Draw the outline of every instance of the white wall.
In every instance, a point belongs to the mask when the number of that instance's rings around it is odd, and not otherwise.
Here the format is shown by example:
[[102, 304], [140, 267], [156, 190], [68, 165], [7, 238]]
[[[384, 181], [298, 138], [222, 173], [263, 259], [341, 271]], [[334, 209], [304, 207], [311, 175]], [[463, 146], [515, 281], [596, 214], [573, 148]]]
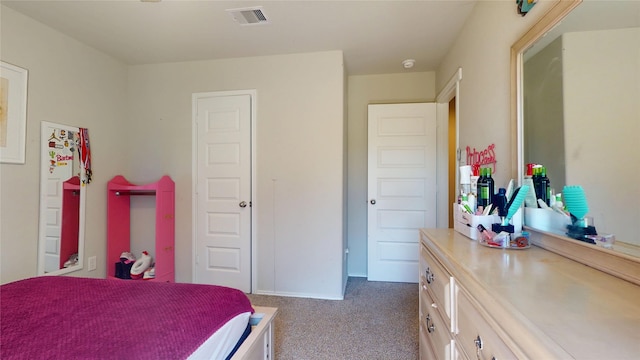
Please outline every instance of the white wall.
[[506, 186], [509, 179], [517, 175], [517, 169], [512, 169], [511, 162], [510, 75], [510, 49], [513, 43], [523, 35], [552, 5], [551, 1], [539, 0], [530, 13], [523, 17], [517, 13], [515, 1], [478, 1], [456, 41], [437, 70], [436, 89], [440, 92], [459, 66], [463, 68], [463, 78], [460, 83], [459, 110], [459, 142], [464, 158], [466, 145], [479, 150], [496, 143], [497, 173], [493, 176], [497, 186]]
[[353, 76], [349, 76], [348, 81], [348, 246], [349, 250], [348, 261], [348, 271], [350, 276], [367, 277], [367, 212], [368, 208], [367, 191], [367, 171], [368, 151], [367, 144], [368, 104], [385, 103], [432, 102], [435, 98], [435, 72], [409, 72], [396, 74]]
[[151, 65], [131, 66], [129, 72], [129, 125], [126, 134], [128, 138], [128, 176], [132, 182], [148, 182], [168, 173], [176, 183], [176, 281], [188, 282], [192, 279], [191, 148], [192, 109], [191, 99], [192, 93], [230, 90], [257, 89], [257, 194], [253, 196], [254, 213], [257, 217], [258, 267], [257, 292], [328, 298], [341, 298], [343, 286], [343, 229], [344, 123], [343, 119], [344, 97], [343, 89], [344, 75], [342, 51]]
[[566, 167], [567, 184], [583, 186], [590, 210], [589, 215], [594, 217], [595, 225], [599, 233], [614, 233], [618, 240], [640, 245], [640, 236], [634, 224], [640, 224], [640, 208], [637, 204], [637, 198], [640, 194], [640, 152], [637, 147], [640, 136], [640, 51], [640, 28], [569, 33], [562, 36], [563, 47], [565, 116], [564, 122], [566, 138]]
[[40, 160], [40, 122], [46, 121], [88, 128], [93, 154], [94, 181], [87, 187], [87, 211], [85, 256], [97, 256], [97, 271], [86, 272], [86, 259], [84, 270], [71, 274], [77, 276], [102, 277], [106, 275], [105, 263], [106, 251], [106, 183], [112, 175], [123, 171], [127, 166], [125, 154], [125, 140], [121, 135], [125, 128], [126, 110], [126, 69], [125, 65], [8, 8], [1, 6], [1, 56], [2, 60], [29, 70], [26, 146], [26, 161], [24, 165], [0, 164], [0, 270], [2, 283], [34, 276], [37, 271], [37, 261]]

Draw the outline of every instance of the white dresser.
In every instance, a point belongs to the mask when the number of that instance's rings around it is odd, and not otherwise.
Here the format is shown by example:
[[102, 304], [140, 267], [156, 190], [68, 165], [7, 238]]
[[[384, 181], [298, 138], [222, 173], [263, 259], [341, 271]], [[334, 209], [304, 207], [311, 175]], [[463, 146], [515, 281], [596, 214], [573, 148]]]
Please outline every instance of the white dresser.
[[507, 250], [487, 248], [450, 229], [422, 229], [420, 253], [420, 359], [427, 359], [636, 359], [640, 358], [640, 286], [607, 274], [537, 247], [524, 250]]

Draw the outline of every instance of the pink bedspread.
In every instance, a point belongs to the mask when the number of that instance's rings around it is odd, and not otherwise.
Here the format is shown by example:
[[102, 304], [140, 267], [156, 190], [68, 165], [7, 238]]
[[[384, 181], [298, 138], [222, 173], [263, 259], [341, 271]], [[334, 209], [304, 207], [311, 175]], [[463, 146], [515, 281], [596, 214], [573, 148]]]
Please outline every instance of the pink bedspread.
[[241, 291], [223, 287], [189, 284], [151, 282], [140, 280], [114, 280], [79, 278], [59, 276], [48, 276], [27, 279], [0, 286], [0, 321], [1, 325], [0, 342], [0, 358], [4, 360], [13, 359], [181, 359], [186, 358], [227, 321], [243, 312], [253, 312], [249, 299]]

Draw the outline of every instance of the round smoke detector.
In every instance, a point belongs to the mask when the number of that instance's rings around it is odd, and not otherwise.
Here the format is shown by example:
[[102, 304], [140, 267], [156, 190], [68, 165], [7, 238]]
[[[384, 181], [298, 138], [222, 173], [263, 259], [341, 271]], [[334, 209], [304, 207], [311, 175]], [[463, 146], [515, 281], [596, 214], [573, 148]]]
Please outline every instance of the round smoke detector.
[[403, 61], [402, 64], [405, 69], [409, 69], [413, 67], [415, 63], [415, 60], [413, 59], [407, 59]]

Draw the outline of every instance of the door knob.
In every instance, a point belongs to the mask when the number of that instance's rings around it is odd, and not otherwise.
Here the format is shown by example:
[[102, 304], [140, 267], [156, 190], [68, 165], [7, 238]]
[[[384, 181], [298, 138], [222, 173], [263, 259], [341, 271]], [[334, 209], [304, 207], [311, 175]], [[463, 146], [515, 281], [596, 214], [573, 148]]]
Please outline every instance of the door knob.
[[376, 204], [376, 200], [375, 199], [371, 199], [370, 202], [373, 206], [374, 205]]
[[239, 203], [239, 205], [241, 208], [245, 208], [247, 205], [246, 201], [243, 201]]

